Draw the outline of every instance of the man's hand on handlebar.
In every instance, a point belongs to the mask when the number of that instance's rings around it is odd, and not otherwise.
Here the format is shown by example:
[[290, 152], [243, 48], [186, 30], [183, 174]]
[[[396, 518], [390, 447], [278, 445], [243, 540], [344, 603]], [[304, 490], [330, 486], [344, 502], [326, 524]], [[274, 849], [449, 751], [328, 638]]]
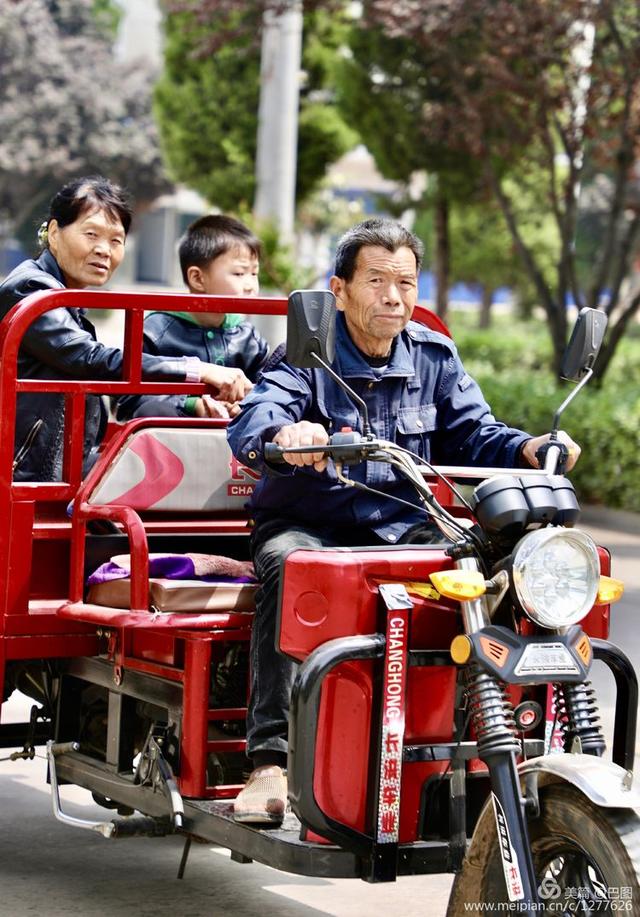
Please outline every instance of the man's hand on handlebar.
[[216, 400], [232, 403], [240, 401], [253, 388], [252, 384], [241, 369], [205, 363], [200, 365], [200, 381], [212, 387]]
[[[521, 456], [523, 461], [535, 468], [539, 468], [540, 465], [536, 454], [540, 447], [550, 441], [552, 434], [547, 434], [530, 439], [526, 442], [522, 450]], [[568, 453], [566, 471], [570, 471], [575, 465], [580, 455], [581, 451], [580, 446], [576, 443], [563, 431], [559, 431], [557, 439], [567, 447]]]
[[[284, 448], [315, 445], [324, 446], [329, 443], [328, 433], [322, 425], [304, 420], [281, 428], [273, 439], [274, 443]], [[328, 461], [327, 456], [321, 452], [300, 453], [302, 454], [288, 453], [282, 455], [283, 460], [292, 465], [299, 467], [311, 465], [320, 472], [326, 469]]]

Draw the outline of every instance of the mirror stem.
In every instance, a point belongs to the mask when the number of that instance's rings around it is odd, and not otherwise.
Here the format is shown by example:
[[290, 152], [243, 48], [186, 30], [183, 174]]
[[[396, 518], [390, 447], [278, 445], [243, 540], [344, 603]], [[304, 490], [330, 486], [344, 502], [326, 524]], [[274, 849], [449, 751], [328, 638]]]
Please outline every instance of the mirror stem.
[[362, 416], [363, 436], [367, 437], [371, 435], [371, 431], [367, 406], [363, 399], [359, 396], [326, 364], [317, 353], [312, 352], [311, 355], [347, 393], [360, 410]]
[[567, 407], [583, 387], [589, 380], [593, 374], [593, 370], [590, 368], [585, 371], [585, 373], [583, 377], [574, 389], [562, 403], [557, 410], [554, 416], [553, 427], [551, 434], [552, 438], [556, 440], [561, 415]]

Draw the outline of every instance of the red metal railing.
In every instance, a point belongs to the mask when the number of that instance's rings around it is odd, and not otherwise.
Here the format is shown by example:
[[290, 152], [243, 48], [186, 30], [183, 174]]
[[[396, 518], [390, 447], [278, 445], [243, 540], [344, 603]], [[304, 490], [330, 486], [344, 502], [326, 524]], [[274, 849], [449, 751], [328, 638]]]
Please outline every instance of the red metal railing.
[[[133, 293], [102, 291], [55, 290], [35, 293], [23, 300], [11, 309], [0, 324], [0, 416], [1, 420], [0, 453], [0, 493], [12, 490], [14, 499], [69, 500], [73, 497], [80, 481], [82, 471], [85, 394], [202, 394], [205, 390], [204, 386], [192, 383], [160, 382], [144, 382], [141, 377], [142, 341], [144, 312], [148, 309], [189, 312], [242, 312], [248, 315], [286, 315], [286, 298], [257, 297], [245, 298], [166, 293]], [[59, 307], [125, 311], [123, 374], [121, 380], [18, 379], [18, 353], [25, 331], [36, 319], [46, 312]], [[66, 403], [63, 478], [62, 483], [12, 484], [12, 476], [17, 396], [17, 392], [44, 392], [64, 394]]]

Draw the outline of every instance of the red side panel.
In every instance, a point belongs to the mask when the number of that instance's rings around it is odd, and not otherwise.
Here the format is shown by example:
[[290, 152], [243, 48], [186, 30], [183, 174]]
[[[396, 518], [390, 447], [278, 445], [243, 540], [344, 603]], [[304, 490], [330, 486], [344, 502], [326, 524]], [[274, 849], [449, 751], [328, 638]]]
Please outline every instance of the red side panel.
[[[337, 551], [296, 551], [286, 560], [281, 593], [281, 622], [279, 644], [282, 651], [301, 661], [322, 642], [347, 635], [374, 633], [381, 629], [378, 619], [378, 582], [428, 582], [429, 572], [452, 568], [452, 562], [442, 549], [431, 550]], [[433, 613], [452, 623], [454, 618], [450, 603], [428, 603]], [[426, 627], [437, 641], [431, 645], [435, 648], [448, 647], [447, 636], [456, 632], [439, 628], [437, 638], [434, 627]]]
[[[379, 582], [404, 582], [415, 604], [410, 614], [410, 650], [437, 649], [446, 652], [460, 625], [453, 603], [412, 593], [410, 585], [418, 583], [429, 590], [428, 572], [451, 567], [452, 562], [441, 549], [344, 552], [336, 551], [296, 551], [286, 561], [282, 597], [281, 649], [301, 660], [324, 641], [356, 633], [384, 632], [386, 628], [378, 593]], [[371, 735], [371, 722], [377, 715], [374, 702], [373, 661], [340, 664], [326, 679], [321, 693], [313, 790], [318, 804], [327, 815], [362, 832], [370, 829], [371, 812], [367, 811], [368, 782], [376, 773], [375, 735]], [[404, 744], [452, 741], [456, 666], [408, 666]], [[399, 839], [402, 844], [417, 839], [423, 785], [430, 775], [445, 771], [448, 761], [404, 764], [402, 771]]]
[[361, 831], [365, 831], [367, 781], [370, 759], [371, 739], [370, 735], [373, 662], [343, 663], [326, 679], [322, 690], [317, 741], [319, 752], [315, 765], [314, 778], [314, 793], [319, 805], [328, 815]]
[[450, 701], [454, 696], [457, 667], [453, 666], [416, 667], [408, 668], [407, 709], [405, 715], [405, 744], [432, 742], [447, 742], [452, 740], [453, 730], [452, 707]]
[[[373, 662], [341, 664], [325, 681], [321, 699], [314, 779], [314, 794], [322, 810], [334, 819], [362, 831], [368, 829], [366, 804], [368, 775], [371, 764], [371, 715]], [[410, 669], [409, 674], [405, 744], [432, 741], [436, 742], [451, 741], [453, 718], [452, 712], [456, 674], [455, 667], [427, 669]], [[402, 787], [400, 821], [400, 843], [410, 842], [418, 837], [418, 823], [423, 785], [429, 775], [445, 771], [448, 761], [405, 764], [402, 769]]]
[[[449, 767], [450, 761], [405, 763], [402, 769], [402, 793], [400, 807], [400, 826], [399, 841], [402, 845], [419, 839], [418, 830], [418, 825], [423, 787], [428, 778], [435, 774], [444, 773]], [[425, 913], [429, 913], [429, 909], [425, 909]]]

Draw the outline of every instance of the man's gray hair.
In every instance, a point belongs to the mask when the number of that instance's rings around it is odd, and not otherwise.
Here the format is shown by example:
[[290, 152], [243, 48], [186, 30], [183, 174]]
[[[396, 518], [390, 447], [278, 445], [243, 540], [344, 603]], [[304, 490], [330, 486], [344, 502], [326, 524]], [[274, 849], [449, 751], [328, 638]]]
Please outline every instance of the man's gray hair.
[[403, 247], [409, 247], [416, 257], [416, 271], [419, 272], [424, 254], [424, 246], [420, 239], [395, 220], [384, 218], [374, 218], [363, 221], [347, 231], [338, 242], [336, 250], [335, 267], [335, 275], [348, 282], [354, 275], [357, 258], [360, 249], [366, 246], [374, 246], [383, 247], [392, 253]]

